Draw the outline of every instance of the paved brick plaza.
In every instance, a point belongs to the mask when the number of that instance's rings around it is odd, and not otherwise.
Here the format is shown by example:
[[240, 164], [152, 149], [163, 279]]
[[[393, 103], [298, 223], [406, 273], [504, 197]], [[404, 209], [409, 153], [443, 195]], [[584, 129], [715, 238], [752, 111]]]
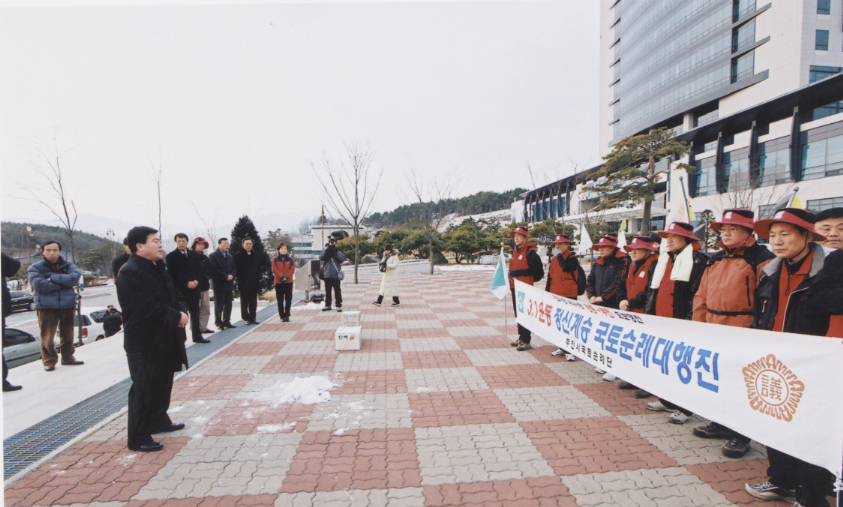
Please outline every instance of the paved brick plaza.
[[[124, 413], [5, 490], [6, 506], [60, 505], [129, 506], [442, 506], [588, 506], [594, 505], [645, 506], [773, 506], [785, 503], [758, 502], [743, 491], [743, 483], [763, 481], [767, 462], [757, 442], [742, 461], [721, 456], [722, 440], [707, 441], [691, 436], [697, 417], [682, 426], [668, 424], [665, 413], [651, 413], [629, 392], [603, 381], [589, 365], [550, 356], [554, 348], [534, 338], [535, 350], [519, 353], [507, 345], [503, 304], [489, 293], [490, 272], [463, 271], [433, 275], [401, 274], [402, 308], [374, 308], [378, 277], [365, 278], [373, 284], [342, 286], [346, 310], [363, 310], [364, 341], [361, 351], [335, 353], [332, 336], [340, 317], [334, 312], [296, 311], [290, 324], [272, 318], [175, 382], [170, 415], [188, 427], [163, 439], [164, 452], [145, 454], [126, 450]], [[329, 402], [311, 405], [273, 403], [273, 386], [311, 375], [328, 375], [337, 385]], [[509, 312], [509, 333], [514, 336], [514, 320]]]

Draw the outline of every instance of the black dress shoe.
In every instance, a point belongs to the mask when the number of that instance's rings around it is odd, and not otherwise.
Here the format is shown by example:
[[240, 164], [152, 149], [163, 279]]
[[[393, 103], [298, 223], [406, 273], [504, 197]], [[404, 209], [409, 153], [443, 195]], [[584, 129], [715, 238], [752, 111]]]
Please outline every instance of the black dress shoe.
[[226, 323], [225, 325], [224, 323], [224, 328], [228, 328], [233, 329], [237, 327], [235, 326], [230, 323]]
[[22, 386], [17, 386], [13, 385], [6, 381], [4, 381], [2, 391], [4, 392], [8, 392], [17, 391], [22, 389]]
[[84, 361], [76, 360], [72, 360], [74, 361], [66, 362], [61, 362], [61, 365], [83, 365], [84, 363]]
[[202, 338], [200, 338], [192, 341], [195, 343], [203, 343], [203, 344], [207, 343], [211, 343], [210, 340]]
[[44, 368], [44, 370], [48, 372], [51, 372], [55, 370], [55, 366], [49, 366]]
[[185, 424], [183, 423], [173, 423], [168, 427], [166, 427], [152, 432], [152, 434], [171, 432], [180, 430], [185, 428]]
[[154, 441], [146, 444], [141, 444], [140, 446], [134, 447], [129, 446], [129, 449], [133, 451], [148, 452], [155, 452], [163, 450], [163, 444]]
[[251, 324], [254, 325], [258, 325], [259, 323], [259, 321], [251, 321]]
[[214, 331], [210, 329], [206, 328], [207, 329], [202, 330], [201, 333], [204, 334], [214, 333]]

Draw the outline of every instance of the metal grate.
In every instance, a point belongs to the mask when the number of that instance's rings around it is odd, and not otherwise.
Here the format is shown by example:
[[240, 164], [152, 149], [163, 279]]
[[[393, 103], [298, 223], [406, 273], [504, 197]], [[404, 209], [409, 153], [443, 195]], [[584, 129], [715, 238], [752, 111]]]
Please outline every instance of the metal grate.
[[[126, 406], [131, 380], [127, 379], [83, 401], [4, 440], [4, 481], [30, 466], [93, 427], [103, 420]], [[189, 347], [187, 351], [189, 364], [194, 365], [246, 333], [250, 328], [241, 324], [239, 328], [216, 332], [211, 344]], [[269, 305], [258, 312], [258, 318], [264, 320], [272, 317], [277, 311], [276, 305]], [[298, 302], [304, 295], [303, 290], [294, 293], [293, 302]]]

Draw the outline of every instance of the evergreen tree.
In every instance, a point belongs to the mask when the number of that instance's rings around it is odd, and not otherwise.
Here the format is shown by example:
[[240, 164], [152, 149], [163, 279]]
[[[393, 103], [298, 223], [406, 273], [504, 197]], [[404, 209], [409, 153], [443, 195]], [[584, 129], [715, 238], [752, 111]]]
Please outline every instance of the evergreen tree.
[[233, 256], [243, 250], [242, 241], [246, 238], [252, 239], [254, 245], [252, 250], [253, 254], [258, 256], [263, 267], [259, 290], [259, 295], [274, 288], [274, 278], [270, 269], [270, 260], [260, 236], [251, 219], [246, 214], [237, 221], [231, 232], [230, 247], [229, 253]]

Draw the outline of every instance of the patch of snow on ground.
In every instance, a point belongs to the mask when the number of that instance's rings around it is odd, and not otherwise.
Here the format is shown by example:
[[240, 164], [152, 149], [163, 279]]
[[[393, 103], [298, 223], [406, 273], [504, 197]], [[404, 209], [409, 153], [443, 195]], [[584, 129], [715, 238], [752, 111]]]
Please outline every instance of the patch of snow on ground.
[[323, 308], [324, 305], [318, 303], [308, 302], [307, 304], [303, 305], [297, 305], [292, 307], [292, 310], [317, 310]]
[[284, 424], [276, 424], [262, 425], [257, 427], [258, 433], [278, 433], [290, 430], [298, 423], [294, 422], [291, 422]]
[[178, 406], [168, 410], [168, 413], [174, 413], [179, 412], [184, 409], [184, 406]]
[[416, 393], [424, 393], [431, 392], [431, 389], [426, 387], [419, 387], [416, 389]]
[[335, 436], [339, 436], [343, 435], [347, 430], [348, 432], [350, 428], [344, 428], [340, 429], [335, 432], [334, 433]]
[[328, 391], [337, 386], [326, 377], [322, 376], [312, 376], [303, 378], [296, 377], [291, 382], [278, 382], [273, 386], [258, 393], [257, 398], [262, 399], [270, 400], [276, 405], [291, 403], [312, 404], [326, 402], [331, 400], [331, 396]]

